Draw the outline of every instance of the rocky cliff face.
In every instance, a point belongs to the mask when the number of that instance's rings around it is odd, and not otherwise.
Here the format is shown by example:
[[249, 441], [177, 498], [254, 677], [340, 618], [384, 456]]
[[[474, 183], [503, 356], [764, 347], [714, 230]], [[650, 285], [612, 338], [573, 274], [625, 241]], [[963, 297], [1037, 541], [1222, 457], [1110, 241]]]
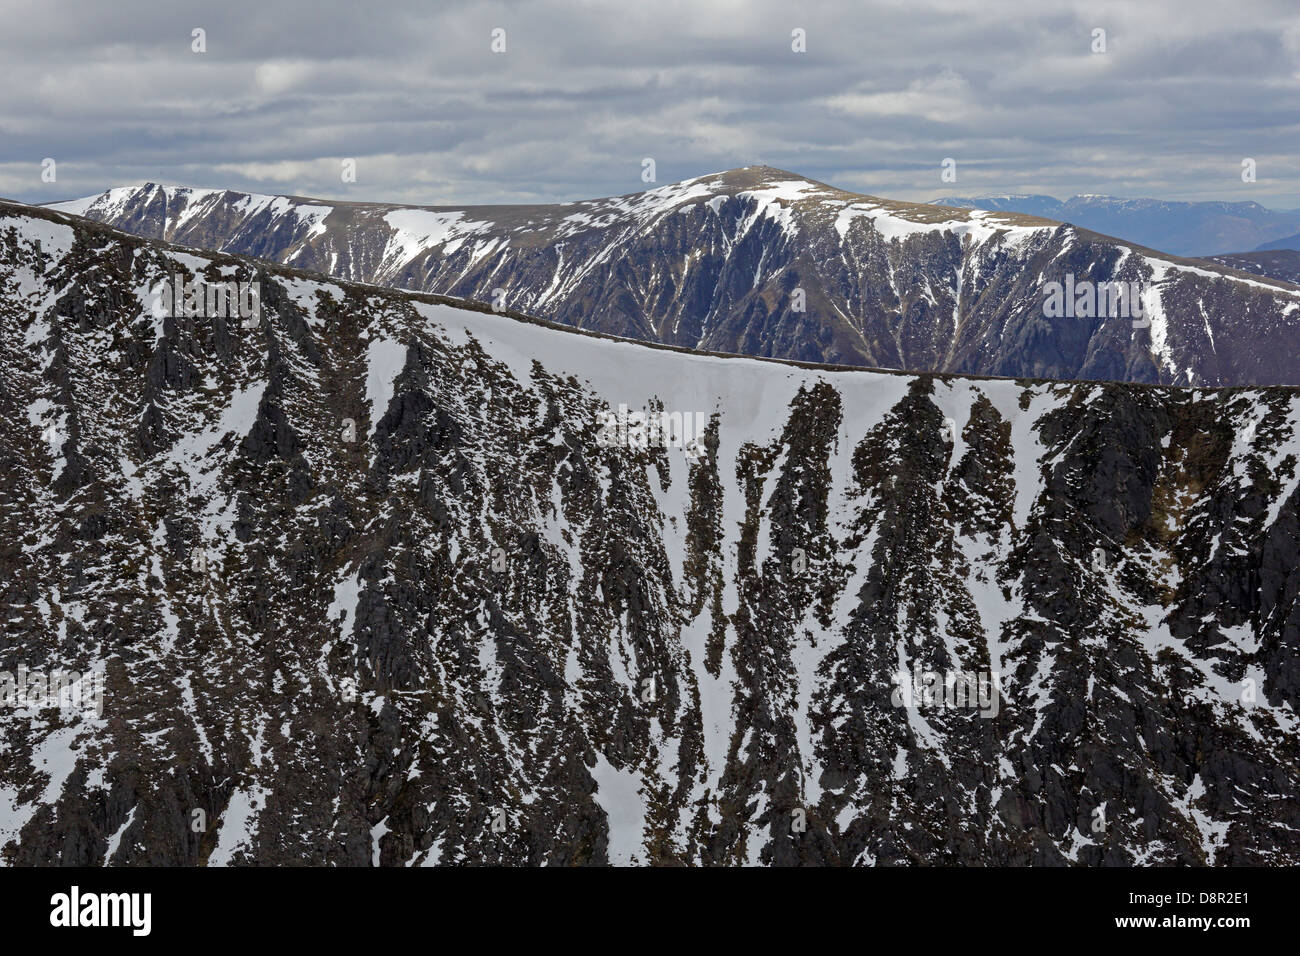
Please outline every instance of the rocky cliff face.
[[[1299, 563], [1300, 395], [1287, 388], [1216, 391], [846, 371], [685, 352], [611, 340], [426, 297], [314, 278], [235, 256], [187, 254], [53, 212], [0, 204], [0, 443], [1, 669], [106, 675], [101, 708], [0, 707], [0, 859], [11, 864], [867, 863], [1290, 864], [1300, 862]], [[149, 290], [174, 275], [260, 284], [260, 313], [253, 321], [155, 314]], [[707, 425], [687, 448], [641, 441], [617, 423], [652, 408]], [[934, 246], [966, 262], [953, 235]], [[956, 691], [973, 674], [975, 705]], [[1051, 227], [1018, 242], [1053, 242]]]
[[[256, 256], [350, 280], [439, 293], [502, 305], [576, 327], [697, 349], [849, 365], [980, 374], [1201, 385], [1300, 384], [1300, 372], [1290, 358], [1300, 344], [1300, 290], [1201, 261], [1186, 261], [1060, 223], [1008, 213], [893, 202], [846, 192], [767, 167], [750, 167], [621, 197], [551, 206], [424, 208], [341, 203], [156, 186], [126, 188], [56, 207], [148, 237], [197, 248]], [[1065, 319], [1045, 315], [1046, 286], [1064, 283], [1138, 283], [1144, 318], [1093, 309]]]

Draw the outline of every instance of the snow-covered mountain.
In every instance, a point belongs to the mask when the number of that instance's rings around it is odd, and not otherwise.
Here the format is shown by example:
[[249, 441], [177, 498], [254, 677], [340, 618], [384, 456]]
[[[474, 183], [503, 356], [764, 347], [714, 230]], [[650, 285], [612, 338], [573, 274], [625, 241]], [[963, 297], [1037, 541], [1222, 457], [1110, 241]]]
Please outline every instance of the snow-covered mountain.
[[1108, 235], [1119, 236], [1141, 245], [1181, 256], [1207, 256], [1225, 251], [1276, 247], [1262, 244], [1292, 234], [1300, 227], [1300, 210], [1275, 211], [1253, 202], [1185, 202], [1138, 198], [1123, 198], [1101, 195], [1077, 195], [1063, 201], [1047, 195], [1022, 194], [976, 198], [944, 197], [932, 202], [942, 206], [1020, 213], [1062, 221]]
[[[229, 255], [187, 253], [53, 211], [0, 203], [0, 404], [3, 631], [0, 671], [104, 673], [103, 705], [82, 711], [0, 706], [0, 859], [12, 864], [863, 863], [1300, 863], [1300, 603], [1300, 392], [1287, 388], [1214, 390], [893, 374], [686, 352], [587, 334], [446, 299], [345, 283]], [[178, 278], [259, 290], [251, 319], [180, 317], [156, 306], [159, 284]], [[663, 448], [621, 422], [650, 405], [681, 422], [706, 421], [703, 441]], [[987, 693], [977, 708], [954, 693], [971, 676]], [[1005, 244], [1036, 242], [1038, 227], [1016, 224]], [[938, 673], [943, 703], [912, 692]]]
[[[56, 207], [142, 235], [196, 248], [254, 256], [350, 280], [433, 292], [506, 306], [576, 327], [696, 349], [861, 366], [998, 375], [1215, 385], [1300, 384], [1300, 370], [1291, 359], [1300, 344], [1300, 292], [1199, 261], [1189, 262], [1060, 223], [1012, 214], [896, 202], [848, 193], [768, 167], [749, 167], [621, 197], [550, 206], [424, 208], [344, 203], [150, 185], [120, 189]], [[1136, 283], [1149, 327], [1120, 314], [1050, 319], [1045, 313], [1045, 289], [1052, 283]]]

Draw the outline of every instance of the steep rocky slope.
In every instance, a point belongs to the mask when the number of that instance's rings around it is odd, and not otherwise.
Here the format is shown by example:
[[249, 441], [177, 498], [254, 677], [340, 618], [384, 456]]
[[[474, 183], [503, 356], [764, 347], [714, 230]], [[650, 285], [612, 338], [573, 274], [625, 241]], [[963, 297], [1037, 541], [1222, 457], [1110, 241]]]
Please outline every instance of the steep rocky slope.
[[[1300, 394], [1285, 388], [1221, 391], [900, 375], [698, 354], [611, 340], [422, 296], [326, 281], [239, 257], [188, 254], [56, 213], [0, 203], [0, 601], [0, 669], [105, 671], [100, 712], [0, 708], [0, 859], [10, 864], [863, 863], [1293, 864], [1300, 862], [1297, 502]], [[155, 315], [150, 291], [167, 276], [259, 282], [262, 312], [254, 323]], [[700, 447], [638, 447], [601, 441], [607, 411], [652, 402], [709, 421]], [[895, 674], [916, 669], [999, 676], [1001, 695], [981, 711], [898, 698]]]
[[[768, 167], [751, 167], [624, 196], [552, 206], [425, 208], [343, 203], [158, 186], [124, 188], [57, 207], [149, 237], [192, 247], [261, 257], [342, 278], [493, 302], [573, 326], [697, 349], [862, 366], [999, 375], [1206, 385], [1300, 384], [1300, 368], [1290, 359], [1300, 345], [1300, 291], [1202, 262], [1185, 261], [1059, 223], [1012, 214], [894, 202], [845, 192]], [[1146, 327], [1135, 327], [1130, 315], [1048, 319], [1044, 312], [1045, 286], [1070, 277], [1075, 283], [1138, 282]]]

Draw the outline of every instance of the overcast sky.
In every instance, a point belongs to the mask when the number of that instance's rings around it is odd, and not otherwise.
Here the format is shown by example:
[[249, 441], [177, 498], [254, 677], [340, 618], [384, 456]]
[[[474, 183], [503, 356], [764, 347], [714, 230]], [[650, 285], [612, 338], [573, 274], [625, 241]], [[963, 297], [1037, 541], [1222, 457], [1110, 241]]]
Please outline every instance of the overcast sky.
[[[658, 184], [743, 165], [769, 164], [855, 191], [902, 199], [1029, 192], [1257, 201], [1276, 208], [1300, 208], [1300, 2], [1176, 0], [1011, 3], [1004, 0], [793, 3], [654, 0], [495, 2], [272, 0], [253, 2], [0, 0], [0, 195], [37, 203], [87, 195], [111, 186], [151, 181], [350, 199], [422, 203], [563, 201], [644, 190], [642, 159], [653, 156]], [[941, 161], [956, 159], [957, 183], [941, 182]], [[356, 159], [356, 183], [341, 182], [341, 162]], [[1241, 163], [1256, 159], [1257, 182], [1242, 183]], [[40, 180], [45, 157], [56, 160], [56, 183]], [[793, 29], [806, 30], [806, 53], [792, 52]], [[195, 28], [206, 30], [206, 53], [191, 52]], [[1106, 53], [1093, 53], [1093, 29], [1105, 29]], [[492, 32], [505, 30], [505, 53], [492, 52]]]

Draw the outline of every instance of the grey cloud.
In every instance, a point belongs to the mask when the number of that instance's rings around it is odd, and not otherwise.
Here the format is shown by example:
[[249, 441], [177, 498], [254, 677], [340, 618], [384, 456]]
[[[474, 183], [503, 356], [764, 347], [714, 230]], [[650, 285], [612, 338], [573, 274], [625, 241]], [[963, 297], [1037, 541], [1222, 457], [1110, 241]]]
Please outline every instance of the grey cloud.
[[[11, 1], [0, 8], [0, 194], [31, 202], [63, 199], [142, 179], [340, 198], [424, 203], [558, 201], [641, 190], [641, 158], [654, 156], [660, 183], [739, 165], [764, 162], [851, 189], [924, 201], [942, 193], [1033, 191], [1258, 201], [1281, 209], [1300, 206], [1294, 106], [1300, 67], [1300, 15], [1293, 3], [1121, 2], [827, 2], [803, 10], [777, 2], [582, 3], [553, 0], [513, 3], [171, 3], [70, 1], [56, 6]], [[941, 183], [938, 163], [948, 155], [959, 160], [957, 184]], [[1259, 161], [1259, 182], [1242, 184], [1238, 164], [1247, 155]], [[60, 162], [58, 183], [40, 182], [40, 161], [48, 155]], [[340, 183], [338, 161], [358, 159], [358, 183]], [[507, 29], [508, 53], [489, 52], [490, 30]], [[1107, 29], [1108, 53], [1090, 53], [1092, 28]], [[190, 53], [190, 30], [207, 30], [208, 53]], [[808, 53], [790, 52], [790, 30], [807, 29]]]

